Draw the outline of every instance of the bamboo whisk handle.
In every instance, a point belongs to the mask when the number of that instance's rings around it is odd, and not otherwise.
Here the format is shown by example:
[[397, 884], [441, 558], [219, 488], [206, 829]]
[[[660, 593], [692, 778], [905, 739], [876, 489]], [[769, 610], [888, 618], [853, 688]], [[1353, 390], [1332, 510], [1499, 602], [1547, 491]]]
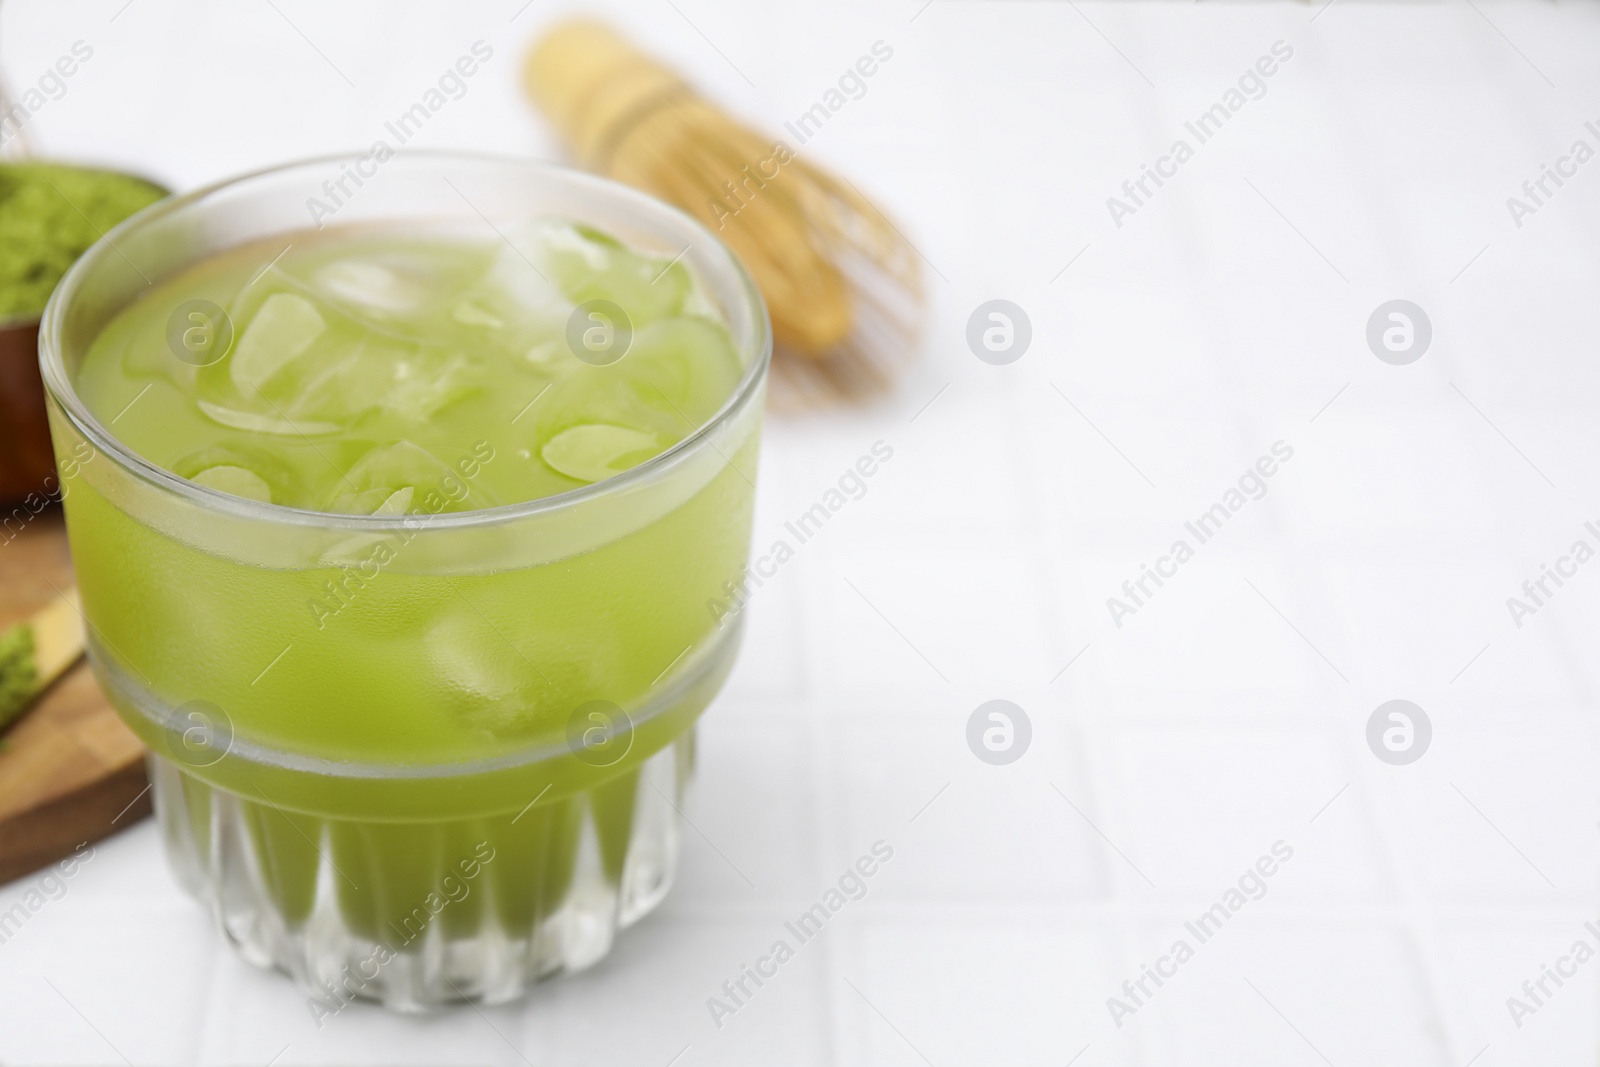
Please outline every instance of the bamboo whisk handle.
[[547, 33], [532, 50], [524, 70], [527, 89], [583, 165], [604, 172], [610, 171], [611, 156], [623, 136], [656, 109], [692, 92], [683, 80], [603, 24], [582, 19], [561, 24]]
[[794, 156], [788, 148], [751, 130], [696, 93], [682, 78], [601, 23], [583, 20], [556, 25], [534, 46], [523, 69], [527, 90], [581, 164], [662, 198], [701, 220], [730, 246], [752, 274], [766, 299], [778, 343], [813, 358], [832, 351], [849, 336], [856, 319], [851, 287], [830, 253], [876, 225], [882, 217], [846, 188]]

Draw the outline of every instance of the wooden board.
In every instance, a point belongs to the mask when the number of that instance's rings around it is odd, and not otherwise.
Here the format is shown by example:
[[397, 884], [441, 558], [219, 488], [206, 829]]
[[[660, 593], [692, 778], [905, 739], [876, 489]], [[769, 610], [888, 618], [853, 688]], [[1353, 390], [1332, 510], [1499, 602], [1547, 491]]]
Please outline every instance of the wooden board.
[[[82, 843], [97, 841], [144, 818], [151, 811], [142, 745], [106, 701], [86, 663], [80, 662], [53, 685], [18, 722], [0, 736], [0, 883], [7, 882], [59, 860]], [[23, 619], [48, 602], [73, 581], [65, 532], [58, 506], [33, 518], [11, 541], [0, 531], [0, 629]]]

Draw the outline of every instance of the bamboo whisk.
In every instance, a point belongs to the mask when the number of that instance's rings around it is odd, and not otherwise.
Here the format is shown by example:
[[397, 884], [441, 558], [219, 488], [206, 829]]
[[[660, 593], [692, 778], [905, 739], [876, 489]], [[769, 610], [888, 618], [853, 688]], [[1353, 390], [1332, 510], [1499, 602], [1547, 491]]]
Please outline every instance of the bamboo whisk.
[[797, 147], [761, 136], [697, 94], [687, 83], [602, 24], [574, 20], [557, 26], [535, 45], [525, 67], [526, 87], [582, 165], [653, 194], [698, 218], [731, 247], [753, 275], [767, 302], [779, 357], [772, 368], [776, 395], [780, 402], [849, 399], [882, 389], [912, 353], [920, 324], [922, 293], [918, 255], [892, 223], [852, 186], [796, 156]]

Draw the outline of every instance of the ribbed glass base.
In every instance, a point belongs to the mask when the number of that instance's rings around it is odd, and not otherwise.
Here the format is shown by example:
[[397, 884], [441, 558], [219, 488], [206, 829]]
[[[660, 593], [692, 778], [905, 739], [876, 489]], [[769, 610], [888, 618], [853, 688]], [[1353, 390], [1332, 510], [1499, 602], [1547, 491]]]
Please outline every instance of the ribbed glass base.
[[674, 877], [679, 841], [679, 810], [693, 769], [693, 727], [639, 764], [576, 792], [511, 813], [437, 821], [350, 820], [302, 813], [216, 788], [165, 757], [149, 758], [156, 810], [178, 878], [214, 915], [221, 930], [249, 961], [287, 971], [304, 989], [319, 1020], [360, 997], [402, 1011], [419, 1011], [468, 998], [492, 1004], [514, 999], [541, 978], [591, 965], [607, 953], [618, 930], [638, 920], [663, 899]]

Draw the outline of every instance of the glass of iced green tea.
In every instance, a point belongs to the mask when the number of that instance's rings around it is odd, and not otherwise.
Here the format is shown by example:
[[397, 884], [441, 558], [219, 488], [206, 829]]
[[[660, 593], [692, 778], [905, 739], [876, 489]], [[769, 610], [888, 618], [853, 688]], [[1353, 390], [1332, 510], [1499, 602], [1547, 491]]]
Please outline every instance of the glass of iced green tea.
[[112, 231], [72, 268], [45, 313], [40, 354], [92, 661], [105, 692], [149, 748], [159, 822], [178, 875], [248, 959], [290, 972], [325, 1013], [358, 996], [413, 1010], [465, 998], [504, 1002], [541, 977], [590, 964], [665, 895], [673, 876], [696, 723], [735, 657], [740, 618], [720, 609], [746, 566], [770, 331], [759, 293], [727, 248], [685, 215], [614, 183], [538, 163], [454, 155], [319, 159], [253, 174], [153, 206]]

